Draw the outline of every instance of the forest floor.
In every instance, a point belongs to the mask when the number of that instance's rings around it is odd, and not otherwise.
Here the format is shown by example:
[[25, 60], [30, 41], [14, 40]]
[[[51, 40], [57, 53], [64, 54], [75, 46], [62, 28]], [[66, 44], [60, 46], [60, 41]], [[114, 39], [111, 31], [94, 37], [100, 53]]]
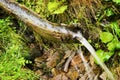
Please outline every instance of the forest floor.
[[[97, 64], [96, 64], [94, 59], [93, 57], [87, 49], [81, 44], [77, 42], [78, 43], [58, 43], [50, 42], [46, 40], [43, 39], [42, 43], [39, 43], [36, 39], [36, 37], [34, 33], [31, 29], [27, 28], [26, 28], [24, 32], [22, 36], [24, 38], [23, 42], [26, 44], [29, 49], [29, 57], [25, 57], [33, 63], [29, 63], [24, 66], [25, 69], [29, 69], [39, 76], [38, 79], [41, 80], [109, 80], [108, 77], [108, 76], [104, 70]], [[120, 62], [119, 60], [120, 56], [119, 56], [116, 54], [114, 54], [109, 60], [105, 62], [106, 65], [111, 71], [116, 78], [116, 80], [120, 80]], [[19, 24], [19, 22], [26, 26], [26, 25], [21, 22], [15, 18], [14, 18], [6, 13], [4, 10], [0, 9], [1, 10], [0, 15], [0, 19], [4, 19], [8, 17], [10, 17], [10, 18], [12, 25], [12, 26], [9, 26], [13, 29], [14, 28], [16, 29], [16, 33], [19, 34], [21, 30], [24, 30], [23, 27], [18, 26]], [[99, 36], [93, 33], [84, 33], [88, 31], [87, 30], [82, 34], [87, 38], [90, 34], [91, 40], [95, 40], [92, 38], [96, 38], [93, 36], [97, 36], [97, 37]], [[88, 41], [92, 43], [91, 44], [95, 45], [95, 42]], [[104, 45], [103, 44], [99, 45], [102, 46], [104, 49]], [[83, 28], [81, 27], [82, 30], [85, 30], [83, 26]], [[15, 27], [12, 27], [13, 25]]]

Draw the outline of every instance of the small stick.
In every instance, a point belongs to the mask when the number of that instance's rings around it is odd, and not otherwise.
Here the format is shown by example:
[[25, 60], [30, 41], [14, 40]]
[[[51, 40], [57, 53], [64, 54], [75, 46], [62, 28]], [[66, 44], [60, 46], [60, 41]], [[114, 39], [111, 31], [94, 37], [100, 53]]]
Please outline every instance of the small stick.
[[[82, 60], [85, 67], [86, 72], [87, 72], [89, 80], [93, 80], [93, 78], [95, 75], [93, 71], [92, 70], [92, 69], [88, 64], [83, 55], [83, 53], [81, 49], [81, 46], [78, 50], [78, 53]], [[90, 74], [93, 73], [93, 75]]]
[[72, 54], [67, 60], [64, 67], [64, 71], [67, 72], [68, 70], [69, 63], [70, 63], [72, 59], [75, 55], [75, 52], [72, 53]]

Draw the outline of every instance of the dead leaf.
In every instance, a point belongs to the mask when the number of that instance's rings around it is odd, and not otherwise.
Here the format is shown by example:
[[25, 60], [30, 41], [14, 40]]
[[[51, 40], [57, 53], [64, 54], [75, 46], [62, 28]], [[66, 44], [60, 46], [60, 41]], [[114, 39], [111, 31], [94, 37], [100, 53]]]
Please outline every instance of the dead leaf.
[[34, 72], [38, 75], [42, 75], [44, 73], [40, 70], [38, 70]]
[[90, 63], [93, 67], [94, 65], [94, 58], [91, 54], [90, 59]]
[[73, 57], [71, 63], [72, 66], [79, 65], [82, 61], [82, 60], [79, 55], [77, 55]]
[[57, 68], [53, 68], [51, 71], [54, 76], [57, 76], [59, 74], [64, 73], [60, 70], [55, 69]]

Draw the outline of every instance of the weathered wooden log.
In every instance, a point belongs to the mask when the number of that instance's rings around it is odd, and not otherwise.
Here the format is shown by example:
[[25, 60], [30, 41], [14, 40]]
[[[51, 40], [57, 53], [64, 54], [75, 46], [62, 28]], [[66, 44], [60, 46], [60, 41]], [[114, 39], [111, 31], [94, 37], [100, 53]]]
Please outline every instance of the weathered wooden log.
[[52, 23], [48, 21], [43, 19], [37, 14], [23, 5], [20, 4], [12, 0], [0, 0], [0, 6], [10, 14], [12, 14], [16, 17], [22, 21], [36, 32], [41, 36], [45, 38], [46, 39], [53, 41], [59, 42], [62, 41], [62, 42], [69, 41], [73, 41], [71, 37], [71, 35], [69, 35], [69, 30], [68, 32], [66, 28], [65, 30], [65, 26], [57, 25], [59, 24]]

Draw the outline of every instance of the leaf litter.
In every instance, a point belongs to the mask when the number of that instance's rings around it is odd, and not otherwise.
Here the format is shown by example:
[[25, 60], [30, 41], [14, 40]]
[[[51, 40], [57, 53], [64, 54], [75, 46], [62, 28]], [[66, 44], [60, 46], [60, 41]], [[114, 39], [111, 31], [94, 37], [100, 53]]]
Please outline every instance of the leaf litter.
[[42, 56], [36, 57], [34, 60], [35, 64], [34, 66], [34, 70], [36, 74], [40, 75], [40, 79], [43, 78], [41, 79], [50, 80], [99, 80], [103, 79], [101, 80], [107, 79], [108, 76], [104, 73], [106, 72], [102, 72], [102, 70], [99, 66], [94, 63], [94, 58], [92, 57], [91, 56], [89, 52], [82, 51], [82, 47], [81, 50], [77, 49], [76, 50], [65, 48], [67, 49], [61, 49], [61, 47], [56, 49], [54, 48], [52, 48], [44, 51]]

